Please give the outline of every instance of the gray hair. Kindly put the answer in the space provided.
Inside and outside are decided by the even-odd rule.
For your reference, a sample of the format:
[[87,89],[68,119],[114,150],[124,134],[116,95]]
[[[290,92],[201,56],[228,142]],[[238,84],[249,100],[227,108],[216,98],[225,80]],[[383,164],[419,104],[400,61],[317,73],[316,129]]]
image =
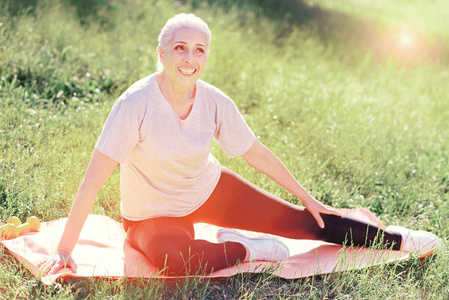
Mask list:
[[210,45],[211,37],[211,32],[208,26],[202,19],[198,17],[193,14],[180,13],[168,20],[162,29],[158,37],[158,44],[165,50],[168,44],[172,38],[174,33],[181,28],[186,28],[184,27],[196,29],[206,34],[207,38],[208,46]]
[[[211,45],[210,44],[211,38],[211,32],[206,22],[205,23],[202,19],[192,14],[181,13],[176,15],[167,21],[161,31],[158,37],[158,46],[162,46],[162,49],[166,49],[173,36],[176,31],[182,28],[189,28],[196,29],[206,34],[207,40],[207,46]],[[157,69],[162,72],[163,66],[158,58],[157,63]]]

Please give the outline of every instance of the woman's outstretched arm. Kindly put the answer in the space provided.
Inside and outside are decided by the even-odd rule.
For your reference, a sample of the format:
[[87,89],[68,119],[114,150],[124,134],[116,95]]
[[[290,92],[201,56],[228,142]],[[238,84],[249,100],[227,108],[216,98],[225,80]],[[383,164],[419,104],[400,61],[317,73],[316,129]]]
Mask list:
[[76,271],[76,265],[70,257],[70,254],[73,250],[78,239],[83,226],[92,207],[99,190],[118,164],[119,163],[95,149],[90,162],[71,208],[68,219],[58,246],[56,255],[50,258],[43,263],[41,267],[43,273],[54,274],[60,269],[66,266],[71,267],[73,271]]
[[257,139],[255,141],[248,151],[241,156],[249,165],[262,172],[288,191],[298,197],[306,208],[314,217],[321,228],[324,228],[324,223],[320,215],[320,213],[339,215],[339,213],[331,208],[324,205],[309,194],[299,183],[275,155],[265,146]]

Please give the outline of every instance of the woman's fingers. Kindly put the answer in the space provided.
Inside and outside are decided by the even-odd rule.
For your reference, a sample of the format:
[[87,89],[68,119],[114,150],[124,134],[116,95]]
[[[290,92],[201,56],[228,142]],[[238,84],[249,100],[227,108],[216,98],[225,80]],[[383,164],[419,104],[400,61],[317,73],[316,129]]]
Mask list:
[[41,264],[40,268],[42,276],[50,275],[54,275],[55,274],[60,270],[64,268],[70,268],[75,274],[77,270],[77,266],[75,262],[71,257],[69,254],[69,256],[59,253],[54,256],[50,258],[49,258]]
[[322,212],[322,213],[335,215],[337,216],[341,216],[340,212],[339,212],[335,209],[331,207],[327,206],[326,207],[325,211]]
[[324,222],[320,214],[329,214],[339,216],[341,215],[338,211],[329,206],[323,205],[322,203],[317,200],[311,197],[310,201],[306,201],[308,202],[304,203],[306,207],[315,219],[317,223],[320,228],[324,228],[325,226]]
[[66,268],[70,268],[75,274],[77,270],[77,266],[75,262],[70,255],[59,253],[58,252],[57,260],[50,271],[49,274],[54,274],[61,269]]
[[50,275],[51,271],[54,269],[55,263],[54,258],[52,257],[47,259],[39,266],[41,273],[42,276]]
[[324,226],[324,222],[319,213],[317,213],[313,214],[314,217],[317,222],[318,226],[323,229],[325,225]]
[[311,214],[313,216],[317,223],[320,228],[324,228],[324,222],[320,215],[320,211],[321,213],[324,209],[324,208],[321,203],[320,203],[314,199],[313,198],[314,201],[312,202],[304,203],[306,208]]
[[57,273],[58,271],[64,267],[64,265],[58,262],[57,264],[56,262],[48,273],[48,275],[53,275]]
[[77,265],[74,260],[70,257],[68,262],[67,265],[75,274],[77,271]]
[[[340,212],[339,212],[331,207],[327,206],[323,206],[325,207],[318,213],[334,215],[337,216],[341,216]],[[318,220],[315,216],[315,220],[316,218],[318,225],[321,227],[319,228],[324,228],[324,223],[321,217],[321,215]]]

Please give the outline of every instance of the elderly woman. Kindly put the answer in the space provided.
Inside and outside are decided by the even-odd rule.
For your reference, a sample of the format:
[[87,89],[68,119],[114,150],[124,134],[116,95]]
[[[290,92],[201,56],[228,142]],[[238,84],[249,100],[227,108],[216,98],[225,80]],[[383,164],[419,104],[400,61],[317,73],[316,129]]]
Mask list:
[[[211,33],[206,23],[192,14],[180,14],[167,21],[159,36],[158,56],[161,67],[159,71],[136,82],[118,98],[107,119],[74,202],[56,253],[42,265],[43,272],[55,273],[66,264],[76,272],[76,265],[70,256],[98,192],[115,167],[120,163],[121,189],[121,214],[129,243],[148,257],[155,266],[167,274],[184,274],[188,272],[209,272],[250,260],[285,260],[289,254],[288,248],[279,240],[269,237],[253,239],[243,236],[231,228],[255,231],[296,239],[314,239],[341,244],[346,241],[362,246],[368,246],[380,237],[385,245],[394,249],[412,250],[429,243],[434,247],[440,243],[437,237],[427,232],[413,231],[400,227],[389,227],[384,231],[348,217],[340,216],[338,212],[314,199],[295,179],[277,157],[256,138],[232,100],[217,88],[201,80],[210,52]],[[304,207],[296,206],[263,191],[230,170],[221,166],[211,152],[212,137],[230,157],[241,156],[249,165],[262,172],[300,199]],[[195,239],[193,224],[203,222],[225,227],[217,233],[217,243]]]

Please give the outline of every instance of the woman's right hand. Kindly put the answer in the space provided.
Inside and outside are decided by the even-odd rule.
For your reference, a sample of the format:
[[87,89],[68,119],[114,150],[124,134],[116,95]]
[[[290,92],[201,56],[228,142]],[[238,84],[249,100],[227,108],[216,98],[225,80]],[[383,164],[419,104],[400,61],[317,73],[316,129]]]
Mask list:
[[[74,249],[80,233],[94,202],[99,190],[118,164],[117,162],[95,149],[83,180],[78,191],[74,201],[62,235],[59,243],[58,248],[63,249]],[[77,265],[71,257],[69,252],[62,250],[58,250],[54,255],[48,258],[38,265],[41,271],[42,276],[53,275],[63,268],[70,268],[73,272],[77,272]]]
[[39,268],[40,268],[42,276],[53,275],[57,273],[60,270],[64,268],[70,268],[75,274],[77,270],[77,266],[70,254],[65,251],[60,250],[51,257],[48,258],[40,264]]

